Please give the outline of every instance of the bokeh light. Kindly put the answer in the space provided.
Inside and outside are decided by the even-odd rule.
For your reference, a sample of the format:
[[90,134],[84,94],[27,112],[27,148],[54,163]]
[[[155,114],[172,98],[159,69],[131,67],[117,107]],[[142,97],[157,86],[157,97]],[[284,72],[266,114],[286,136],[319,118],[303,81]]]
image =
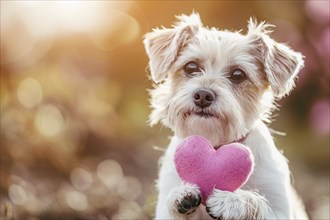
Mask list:
[[99,20],[89,31],[89,35],[91,39],[97,47],[103,50],[110,50],[122,45],[130,43],[134,40],[139,36],[139,23],[133,17],[126,13],[119,10],[109,10],[104,17],[99,16]]
[[78,191],[71,191],[66,194],[65,199],[67,203],[71,208],[76,210],[79,211],[85,211],[88,206],[88,202],[86,196],[82,193]]
[[124,177],[122,182],[120,183],[122,184],[118,184],[118,193],[123,199],[128,200],[136,200],[140,195],[142,191],[142,187],[140,181],[136,178],[132,176],[128,176]]
[[141,218],[141,214],[142,210],[140,206],[136,202],[132,201],[124,201],[119,204],[119,211],[113,217],[113,219],[137,219]]
[[31,1],[27,2],[15,1],[2,1],[1,4],[1,54],[6,56],[1,57],[1,64],[8,64],[19,60],[22,64],[33,63],[47,53],[51,46],[57,30],[54,24],[54,16],[49,10],[53,3],[46,1]]
[[80,167],[76,167],[71,171],[70,178],[73,185],[76,189],[81,190],[85,190],[89,189],[92,185],[93,181],[93,178],[91,173],[85,169]]
[[36,115],[36,119],[35,123],[38,130],[42,135],[49,136],[49,137],[54,136],[58,134],[63,130],[65,122],[63,117],[59,109],[54,106],[50,105],[45,105],[47,106],[41,106],[38,110]]
[[20,186],[16,184],[11,184],[9,188],[9,197],[13,203],[17,205],[22,206],[27,202],[27,196],[25,190]]
[[324,24],[326,24],[329,22],[330,16],[330,12],[329,1],[316,0],[306,0],[305,7],[307,14],[310,18],[316,22]]
[[18,87],[17,92],[17,97],[21,104],[25,107],[29,109],[34,107],[41,103],[43,95],[41,84],[36,80],[30,77],[23,80]]
[[314,131],[319,134],[324,135],[326,135],[330,133],[330,101],[328,100],[318,100],[313,106],[311,112],[311,123]]
[[107,160],[105,160],[100,163],[97,168],[97,175],[102,181],[105,185],[111,188],[113,188],[118,185],[121,184],[123,176],[123,172],[121,167],[119,163],[113,160],[109,159]]

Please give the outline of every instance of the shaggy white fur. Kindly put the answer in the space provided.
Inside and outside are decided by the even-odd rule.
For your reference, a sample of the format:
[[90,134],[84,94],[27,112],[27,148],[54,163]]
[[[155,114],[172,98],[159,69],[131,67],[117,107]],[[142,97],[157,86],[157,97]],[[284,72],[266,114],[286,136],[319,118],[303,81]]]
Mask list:
[[[308,219],[303,206],[295,193],[290,182],[290,173],[286,158],[279,152],[274,143],[270,133],[263,121],[267,121],[274,107],[274,101],[288,94],[293,88],[295,79],[299,71],[303,66],[303,56],[283,44],[278,43],[269,37],[271,25],[263,23],[258,24],[250,18],[248,26],[248,32],[244,35],[238,32],[223,31],[213,28],[207,28],[203,26],[198,14],[194,13],[189,16],[183,15],[178,17],[178,22],[171,28],[155,29],[145,36],[144,44],[150,61],[149,65],[152,79],[157,84],[154,89],[150,91],[152,111],[149,122],[153,125],[160,122],[173,130],[174,136],[163,158],[160,170],[158,183],[159,195],[155,219],[205,219],[213,217],[224,219]],[[183,139],[191,135],[200,135],[205,137],[216,147],[239,140],[247,135],[243,143],[251,149],[255,159],[255,166],[254,171],[249,180],[242,188],[234,192],[215,190],[206,202],[206,207],[201,204],[184,205],[191,200],[195,201],[200,193],[198,187],[181,181],[176,171],[173,158],[176,148]],[[200,107],[194,101],[194,93],[201,88],[206,89],[215,93],[215,98],[210,106]],[[195,71],[186,70],[186,65],[190,62],[197,66]]]

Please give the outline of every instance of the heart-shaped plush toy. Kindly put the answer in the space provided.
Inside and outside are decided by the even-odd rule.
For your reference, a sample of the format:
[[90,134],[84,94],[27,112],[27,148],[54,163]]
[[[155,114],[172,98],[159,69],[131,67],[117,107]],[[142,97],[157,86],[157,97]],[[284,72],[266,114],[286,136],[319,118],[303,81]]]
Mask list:
[[238,143],[233,143],[221,146],[218,150],[214,149],[207,139],[199,136],[190,136],[183,141],[177,148],[174,158],[176,168],[179,175],[184,182],[195,184],[199,187],[201,191],[203,204],[205,204],[206,199],[212,192],[214,188],[226,191],[234,191],[242,186],[248,179],[253,169],[254,163],[252,154],[248,148],[242,144]]

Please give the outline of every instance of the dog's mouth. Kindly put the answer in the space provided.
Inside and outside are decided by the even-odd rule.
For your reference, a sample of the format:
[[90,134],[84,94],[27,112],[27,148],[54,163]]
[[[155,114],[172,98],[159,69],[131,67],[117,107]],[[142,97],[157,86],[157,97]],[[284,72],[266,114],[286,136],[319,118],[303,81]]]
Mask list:
[[195,112],[194,114],[199,116],[202,117],[206,118],[215,117],[215,115],[214,114],[207,112],[202,111],[198,112]]
[[184,116],[185,118],[189,116],[194,115],[205,118],[215,118],[213,117],[217,118],[217,115],[211,112],[205,110],[202,110],[198,111],[189,111],[184,114]]

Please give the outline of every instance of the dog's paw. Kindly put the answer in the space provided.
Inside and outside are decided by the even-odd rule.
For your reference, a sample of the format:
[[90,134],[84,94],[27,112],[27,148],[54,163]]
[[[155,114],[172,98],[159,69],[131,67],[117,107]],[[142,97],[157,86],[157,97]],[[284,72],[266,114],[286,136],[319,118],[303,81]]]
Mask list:
[[189,184],[184,184],[180,186],[173,189],[170,193],[168,199],[168,204],[170,208],[170,212],[175,215],[179,214],[180,215],[189,215],[195,212],[197,208],[201,203],[202,198],[201,200],[200,192],[197,186]]
[[200,205],[201,201],[201,197],[202,196],[198,195],[197,196],[190,193],[187,193],[183,198],[179,199],[176,200],[176,207],[178,212],[182,214],[188,215],[196,211],[196,208]]
[[217,190],[215,189],[212,195],[208,199],[206,203],[206,210],[211,217],[215,219],[227,220],[236,219],[264,219],[265,215],[268,210],[268,206],[266,201],[263,197],[258,194],[254,192],[239,190],[232,192]]

